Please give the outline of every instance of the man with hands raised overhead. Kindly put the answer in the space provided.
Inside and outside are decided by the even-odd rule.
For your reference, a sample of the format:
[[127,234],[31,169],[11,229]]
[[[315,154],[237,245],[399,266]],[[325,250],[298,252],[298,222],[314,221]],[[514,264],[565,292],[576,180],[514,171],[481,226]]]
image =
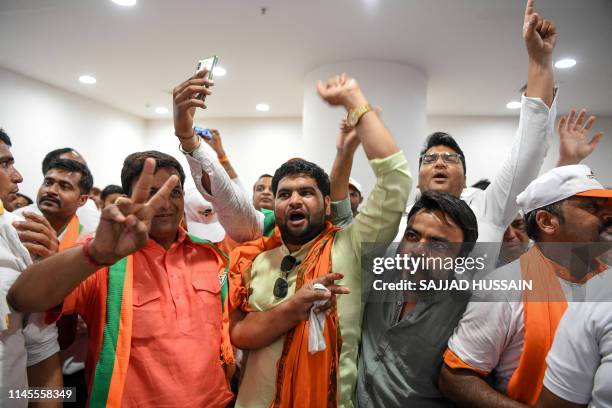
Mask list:
[[[338,148],[341,161],[351,157],[360,141],[378,181],[354,222],[341,230],[325,220],[330,211],[330,181],[326,173],[316,164],[300,159],[290,160],[277,169],[272,180],[272,188],[275,195],[274,209],[277,226],[273,235],[236,248],[230,255],[230,333],[233,345],[248,351],[236,407],[291,407],[336,406],[351,407],[357,375],[357,351],[361,333],[361,242],[390,243],[395,235],[408,195],[411,179],[405,157],[380,119],[373,111],[356,80],[343,74],[317,85],[319,96],[330,105],[344,107],[347,112],[347,122],[357,133],[341,138]],[[323,334],[324,350],[309,353],[309,311],[317,301],[325,302],[336,294],[341,294],[327,312]],[[325,285],[328,291],[314,289],[314,282]]]
[[213,81],[207,79],[208,71],[202,70],[175,88],[173,92],[174,106],[174,122],[175,134],[179,141],[179,146],[188,161],[193,179],[198,190],[208,202],[212,203],[219,220],[229,237],[236,242],[245,242],[260,237],[263,231],[264,221],[264,216],[254,208],[244,191],[229,178],[236,175],[233,169],[228,173],[220,161],[225,158],[217,158],[223,150],[214,149],[206,143],[202,143],[202,139],[194,133],[194,118],[197,108],[206,109],[206,104],[199,96],[212,94]]

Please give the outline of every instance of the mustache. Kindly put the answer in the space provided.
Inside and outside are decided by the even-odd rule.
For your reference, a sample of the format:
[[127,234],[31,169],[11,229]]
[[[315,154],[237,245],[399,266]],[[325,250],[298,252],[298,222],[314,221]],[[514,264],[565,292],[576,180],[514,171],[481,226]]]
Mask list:
[[48,196],[42,196],[38,202],[39,204],[45,201],[48,201],[56,203],[59,206],[61,206],[61,204],[60,200],[54,197]]

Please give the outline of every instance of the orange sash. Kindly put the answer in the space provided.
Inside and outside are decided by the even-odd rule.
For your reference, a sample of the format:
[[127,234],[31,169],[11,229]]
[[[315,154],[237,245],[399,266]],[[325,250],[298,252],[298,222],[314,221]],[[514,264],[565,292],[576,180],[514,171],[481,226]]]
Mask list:
[[[533,291],[523,293],[524,321],[524,344],[518,367],[510,379],[507,390],[508,396],[515,400],[522,402],[531,406],[535,405],[541,391],[546,368],[546,357],[552,345],[557,327],[567,307],[564,293],[559,282],[559,277],[571,281],[571,275],[567,269],[545,257],[535,244],[531,249],[520,258],[521,271],[522,279],[533,282]],[[601,271],[601,263],[598,269],[588,274],[582,283],[595,274]]]
[[63,237],[60,242],[59,249],[59,253],[74,246],[76,243],[82,228],[80,224],[79,219],[76,214],[71,220],[67,226]]
[[[308,321],[303,321],[285,335],[282,354],[277,364],[277,369],[275,393],[271,407],[276,408],[337,407],[337,388],[338,360],[341,343],[337,312],[335,307],[326,315],[324,336],[327,346],[325,350],[312,354],[308,353]],[[230,255],[230,266],[229,271],[230,287],[229,306],[231,311],[239,308],[245,312],[250,312],[248,302],[248,291],[250,284],[250,269],[253,261],[260,253],[277,247],[282,244],[280,233],[277,226],[271,237],[264,237],[235,248]],[[324,231],[318,236],[297,270],[296,291],[306,283],[331,272],[331,253],[333,245],[333,239],[338,228],[328,222]]]

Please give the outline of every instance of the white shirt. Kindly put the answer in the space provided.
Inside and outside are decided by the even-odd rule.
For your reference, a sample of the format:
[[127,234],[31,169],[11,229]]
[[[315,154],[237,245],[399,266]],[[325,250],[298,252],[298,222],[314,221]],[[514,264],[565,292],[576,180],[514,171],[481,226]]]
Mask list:
[[[262,236],[264,215],[254,208],[250,199],[243,189],[239,185],[232,181],[218,160],[212,149],[206,143],[202,143],[191,155],[186,155],[196,187],[206,200],[212,203],[221,224],[230,238],[237,242],[246,242]],[[211,185],[211,195],[206,191],[201,183],[201,179],[204,172],[209,176]]]
[[[520,299],[520,292],[497,292],[501,296],[500,301],[470,302],[448,343],[448,347],[465,363],[482,373],[488,374],[494,371],[493,386],[502,393],[506,393],[509,381],[518,366],[524,345],[524,332],[525,328],[523,303]],[[519,259],[498,269],[491,274],[491,279],[504,279],[517,281],[522,279]],[[569,282],[559,278],[562,289],[568,301],[584,296],[585,285]]]
[[[517,215],[519,208],[516,202],[516,196],[524,190],[530,182],[537,177],[552,140],[556,115],[556,96],[550,109],[540,98],[529,98],[523,95],[519,123],[512,149],[503,162],[486,190],[467,188],[462,192],[461,197],[470,207],[478,219],[478,242],[502,242],[504,233],[507,227]],[[407,225],[407,215],[402,218],[395,241],[401,241]],[[491,152],[503,157],[503,152]]]
[[88,199],[84,205],[78,208],[76,213],[82,226],[85,231],[91,232],[95,232],[100,221],[101,213],[92,199]]
[[[0,398],[3,407],[27,407],[27,400],[19,399],[8,400],[9,390],[26,390],[28,386],[26,367],[32,366],[48,358],[59,351],[59,346],[57,342],[57,331],[55,325],[48,326],[43,324],[43,314],[39,313],[26,316],[10,310],[8,317],[9,327],[0,332]],[[6,294],[19,275],[31,262],[30,255],[20,241],[16,232],[11,223],[20,218],[6,211],[0,216],[0,301],[4,306],[0,308],[6,310]],[[4,320],[6,315],[0,316]]]
[[612,302],[612,271],[608,270],[590,279],[587,283],[587,299],[592,301],[570,304],[558,327],[553,344],[546,360],[547,368],[543,385],[554,394],[561,398],[576,404],[586,404],[590,407],[605,408],[612,408]]

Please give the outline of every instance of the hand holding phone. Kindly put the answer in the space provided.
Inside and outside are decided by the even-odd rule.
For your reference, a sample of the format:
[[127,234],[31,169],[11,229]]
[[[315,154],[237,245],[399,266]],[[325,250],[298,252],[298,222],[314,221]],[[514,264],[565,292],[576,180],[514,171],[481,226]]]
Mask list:
[[192,129],[194,129],[195,134],[203,138],[208,140],[212,140],[213,136],[211,132],[208,128],[203,128],[196,126]]
[[[218,56],[215,55],[199,61],[197,65],[196,72],[197,73],[205,69],[208,71],[207,77],[208,81],[213,79],[213,71],[218,62]],[[204,94],[200,94],[196,97],[204,102],[206,95]]]

